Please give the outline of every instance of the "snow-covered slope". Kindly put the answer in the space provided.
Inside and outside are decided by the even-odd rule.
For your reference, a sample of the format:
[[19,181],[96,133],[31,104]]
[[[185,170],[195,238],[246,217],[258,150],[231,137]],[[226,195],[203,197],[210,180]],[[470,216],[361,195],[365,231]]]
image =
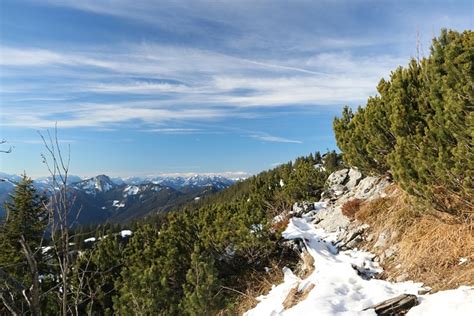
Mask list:
[[[313,218],[311,213],[300,218],[292,218],[283,234],[284,239],[293,240],[298,239],[303,241],[307,251],[314,258],[314,271],[306,279],[301,279],[294,275],[290,269],[285,268],[285,278],[283,283],[274,287],[269,294],[258,298],[260,302],[255,308],[247,312],[247,316],[256,315],[260,316],[269,315],[375,315],[374,310],[369,308],[379,302],[404,294],[417,294],[421,304],[409,311],[408,315],[469,315],[469,311],[474,311],[474,287],[462,287],[456,290],[441,292],[431,295],[418,295],[419,291],[424,289],[421,283],[409,282],[393,283],[371,277],[381,272],[380,268],[373,260],[373,254],[355,249],[340,251],[334,246],[338,233],[328,233],[320,228],[316,228],[312,223]],[[283,303],[292,289],[296,288],[301,294],[312,285],[314,285],[304,300],[286,310]],[[321,203],[316,205],[320,210],[324,209],[325,204]],[[435,298],[443,298],[443,305]],[[432,313],[443,310],[440,314]]]
[[356,231],[350,231],[349,221],[340,213],[341,204],[351,198],[369,199],[382,195],[386,180],[369,177],[364,178],[355,170],[343,170],[329,178],[329,189],[326,193],[323,201],[294,207],[292,212],[295,216],[290,219],[287,227],[281,236],[288,240],[297,241],[295,245],[311,256],[313,269],[309,275],[301,279],[288,268],[284,269],[284,282],[274,286],[268,294],[257,298],[259,302],[257,306],[246,313],[247,316],[282,315],[376,315],[373,305],[404,294],[416,295],[419,304],[408,311],[408,315],[471,315],[474,310],[474,287],[463,286],[458,289],[438,292],[434,294],[424,294],[430,291],[421,284],[412,281],[392,282],[376,278],[383,270],[374,260],[374,254],[346,246]]

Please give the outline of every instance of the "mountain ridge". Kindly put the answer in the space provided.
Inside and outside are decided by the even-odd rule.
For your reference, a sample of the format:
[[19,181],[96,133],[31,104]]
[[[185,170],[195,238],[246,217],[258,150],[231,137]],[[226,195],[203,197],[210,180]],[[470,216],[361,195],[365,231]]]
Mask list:
[[[126,222],[151,213],[167,212],[173,208],[188,202],[199,199],[204,196],[223,190],[237,181],[221,176],[196,175],[187,177],[156,176],[146,178],[134,177],[129,179],[113,178],[103,174],[88,178],[82,178],[71,175],[68,182],[68,187],[76,200],[71,215],[71,220],[77,220],[77,224],[96,224],[106,222]],[[4,213],[3,204],[7,201],[17,182],[21,180],[20,176],[0,173],[0,178],[5,180],[0,183],[0,218]],[[33,181],[39,193],[51,194],[53,190],[51,177],[43,177]]]

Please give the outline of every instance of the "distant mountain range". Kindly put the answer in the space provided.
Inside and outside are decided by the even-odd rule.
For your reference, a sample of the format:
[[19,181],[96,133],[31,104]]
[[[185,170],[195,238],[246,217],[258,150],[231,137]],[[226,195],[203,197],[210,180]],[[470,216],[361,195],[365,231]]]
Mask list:
[[[239,179],[231,179],[221,176],[194,175],[187,177],[180,176],[174,177],[165,176],[118,178],[111,178],[105,175],[100,175],[91,178],[83,179],[77,176],[69,176],[68,182],[71,193],[75,200],[74,206],[70,216],[71,220],[77,220],[77,224],[88,224],[108,222],[125,222],[153,213],[165,212],[185,203],[191,202],[209,194],[214,193],[226,188],[234,183]],[[22,178],[19,176],[0,173],[0,216],[4,215],[3,203],[7,200],[15,185]],[[51,178],[39,178],[34,180],[34,184],[38,191],[47,194],[52,191]]]

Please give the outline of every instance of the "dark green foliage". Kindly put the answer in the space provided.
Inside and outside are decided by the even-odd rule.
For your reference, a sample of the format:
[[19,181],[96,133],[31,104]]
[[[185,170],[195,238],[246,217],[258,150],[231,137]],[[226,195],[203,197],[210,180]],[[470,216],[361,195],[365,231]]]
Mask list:
[[[271,261],[289,258],[296,258],[276,242],[280,237],[281,231],[272,229],[272,218],[279,213],[289,209],[294,202],[303,199],[318,199],[329,171],[341,167],[340,156],[334,152],[322,155],[318,152],[307,157],[303,157],[240,182],[226,190],[191,203],[176,211],[147,218],[132,225],[133,235],[130,239],[121,237],[118,233],[123,227],[112,224],[97,226],[76,226],[70,232],[70,258],[72,265],[69,275],[71,288],[67,303],[72,314],[120,315],[213,315],[222,309],[231,310],[239,292],[245,292],[250,285],[252,272],[262,273]],[[13,202],[5,207],[10,213],[2,227],[2,265],[11,265],[8,272],[20,277],[25,284],[30,282],[25,263],[18,250],[16,240],[20,233],[27,236],[33,249],[38,249],[46,228],[41,220],[46,219],[43,199],[36,195],[30,181],[25,178],[24,183],[18,186]],[[42,297],[41,307],[43,313],[57,314],[59,306],[57,297],[59,285],[53,276],[60,274],[55,259],[55,253],[52,249],[41,256],[41,251],[37,252],[42,269],[40,273],[51,277],[42,278],[42,285],[49,294]],[[83,241],[95,236],[96,242]],[[51,243],[49,235],[43,241]],[[292,265],[288,259],[284,263]],[[19,292],[17,298],[22,300]]]
[[420,61],[412,60],[406,68],[399,67],[392,73],[389,81],[382,80],[378,87],[379,96],[370,98],[365,108],[359,108],[354,115],[349,108],[345,108],[341,118],[334,119],[334,128],[338,145],[343,152],[346,161],[369,173],[383,174],[389,172],[407,191],[428,201],[438,209],[458,214],[466,214],[474,211],[473,167],[474,163],[473,137],[474,103],[473,79],[474,75],[474,32],[468,31],[461,33],[443,30],[439,38],[433,40],[430,56]]
[[[29,289],[33,282],[30,267],[27,261],[25,250],[19,241],[24,240],[25,245],[31,249],[33,259],[39,263],[37,267],[40,273],[46,273],[45,265],[41,264],[42,260],[42,252],[39,248],[42,244],[44,232],[47,220],[46,199],[37,194],[31,179],[24,175],[22,179],[17,185],[11,198],[11,202],[5,203],[5,208],[7,215],[0,227],[0,268],[25,289]],[[0,286],[0,291],[10,293],[14,302],[21,312],[27,310],[26,303],[20,289],[13,287],[2,279]],[[29,290],[25,290],[27,294]]]
[[97,243],[93,244],[88,249],[85,244],[75,260],[73,279],[73,287],[82,290],[79,292],[73,292],[74,297],[77,301],[79,314],[89,314],[114,315],[112,298],[118,293],[115,282],[119,277],[123,263],[123,254],[126,243],[124,239],[111,231],[100,230],[96,233],[102,237]]
[[214,260],[212,256],[206,254],[204,250],[197,245],[195,245],[194,250],[191,256],[191,260],[190,267],[186,275],[186,282],[183,286],[184,292],[184,297],[181,303],[181,308],[183,312],[189,315],[209,315],[215,312],[219,302],[214,299],[219,289],[219,283],[217,271],[214,265]]
[[124,266],[115,287],[120,291],[114,301],[115,312],[122,314],[209,315],[220,309],[230,306],[235,298],[236,293],[245,291],[247,285],[244,280],[252,271],[263,271],[272,259],[280,258],[283,249],[275,242],[279,237],[272,229],[271,222],[276,213],[289,209],[294,202],[303,199],[318,199],[329,172],[324,170],[325,162],[332,169],[340,168],[340,156],[334,152],[323,157],[319,154],[301,158],[240,182],[221,192],[190,204],[184,210],[157,217],[149,217],[146,221],[153,224],[139,224],[125,251]]

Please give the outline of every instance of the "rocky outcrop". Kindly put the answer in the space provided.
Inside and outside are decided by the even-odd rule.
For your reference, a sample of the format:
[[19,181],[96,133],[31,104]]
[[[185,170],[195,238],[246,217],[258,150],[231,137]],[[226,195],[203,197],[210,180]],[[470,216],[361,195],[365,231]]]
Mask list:
[[[305,202],[295,203],[289,213],[290,216],[310,218],[315,226],[323,229],[329,232],[339,232],[335,245],[337,249],[344,250],[357,247],[359,243],[363,241],[369,226],[356,221],[352,221],[342,213],[342,209],[343,205],[352,200],[356,199],[362,202],[386,196],[385,190],[391,183],[390,179],[370,176],[364,177],[360,171],[356,169],[343,169],[333,173],[328,177],[325,190],[320,201],[315,203]],[[378,238],[376,244],[383,248],[386,241],[385,236],[371,236],[372,239]],[[397,249],[391,249],[387,251],[386,257],[390,257]]]
[[315,215],[315,224],[320,227],[331,232],[345,230],[349,229],[350,220],[342,214],[341,209],[344,204],[351,200],[358,199],[362,201],[366,201],[385,196],[384,190],[391,184],[390,179],[370,176],[364,177],[361,172],[356,169],[342,169],[331,174],[328,178],[326,184],[326,189],[322,195],[321,201],[326,203],[326,208]]

